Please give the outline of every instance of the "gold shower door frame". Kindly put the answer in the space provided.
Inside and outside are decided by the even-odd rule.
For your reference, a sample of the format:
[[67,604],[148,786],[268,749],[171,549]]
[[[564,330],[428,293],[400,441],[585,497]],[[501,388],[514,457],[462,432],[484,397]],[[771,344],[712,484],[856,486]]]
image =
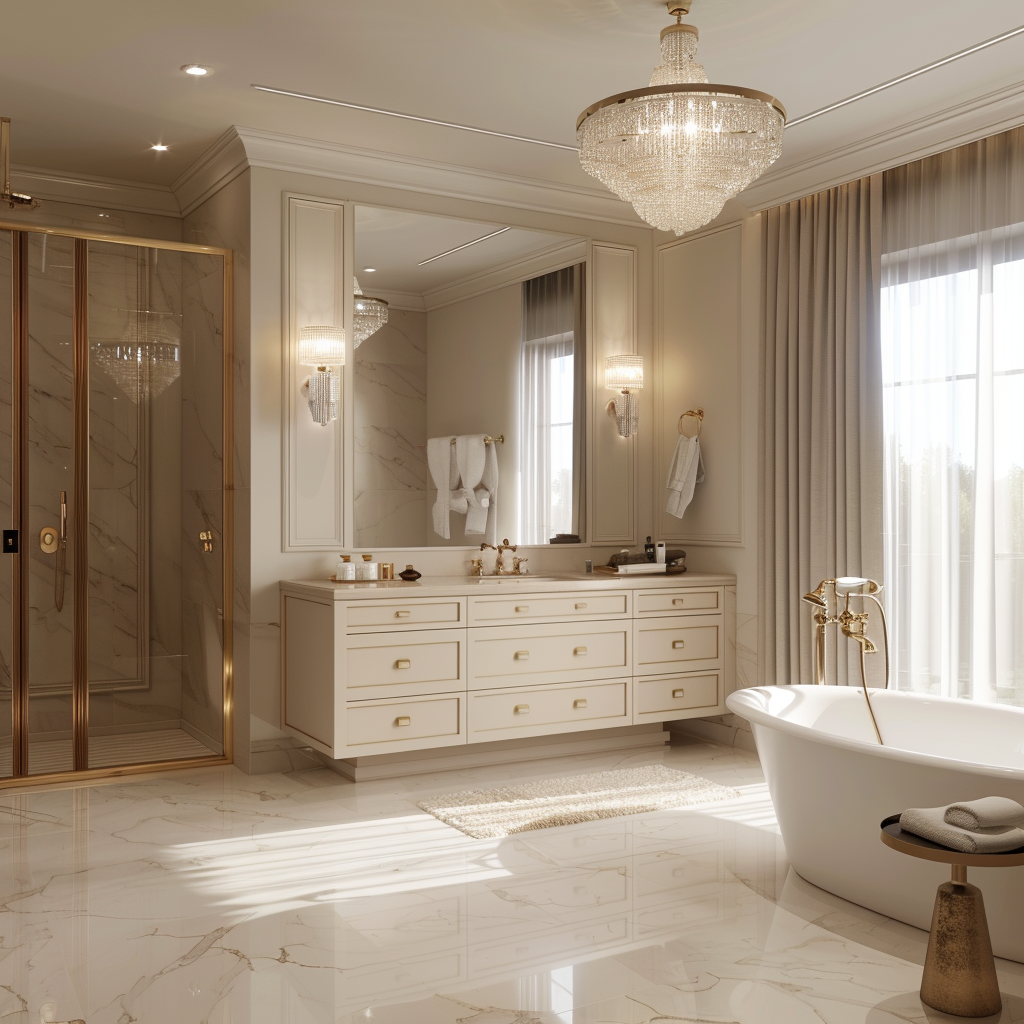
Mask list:
[[[12,716],[13,776],[0,780],[0,789],[233,763],[233,554],[234,532],[233,408],[233,249],[51,227],[39,227],[0,220],[0,230],[11,231],[13,274],[13,528],[19,535],[19,552],[12,555],[14,604],[12,673],[13,685]],[[218,256],[223,259],[222,470],[222,754],[185,759],[149,762],[88,769],[89,661],[88,637],[89,409],[88,249],[90,241]],[[29,683],[24,671],[28,640],[28,550],[29,494],[24,482],[28,456],[28,237],[34,233],[73,239],[73,420],[74,424],[73,529],[72,740],[73,770],[46,774],[28,775]]]

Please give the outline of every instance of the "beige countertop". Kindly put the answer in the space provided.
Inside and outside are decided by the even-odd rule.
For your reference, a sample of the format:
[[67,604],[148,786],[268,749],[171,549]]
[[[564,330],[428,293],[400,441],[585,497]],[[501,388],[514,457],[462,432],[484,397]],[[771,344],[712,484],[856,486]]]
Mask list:
[[326,579],[300,580],[282,580],[280,586],[283,591],[339,601],[385,599],[409,596],[422,597],[489,595],[505,595],[523,593],[553,593],[584,590],[602,591],[651,589],[660,588],[733,586],[736,582],[735,575],[692,572],[669,575],[611,575],[562,572],[558,573],[517,576],[425,576],[411,584],[401,580],[360,583],[336,583]]

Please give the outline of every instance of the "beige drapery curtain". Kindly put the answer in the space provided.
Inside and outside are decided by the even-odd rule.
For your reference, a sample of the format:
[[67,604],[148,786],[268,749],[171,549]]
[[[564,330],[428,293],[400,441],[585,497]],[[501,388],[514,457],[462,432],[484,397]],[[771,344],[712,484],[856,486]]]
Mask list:
[[[879,291],[882,245],[882,177],[873,175],[764,212],[763,217],[764,259],[760,486],[759,603],[760,676],[763,684],[812,682],[812,610],[799,599],[822,579],[839,575],[862,575],[882,579],[882,387],[879,336]],[[859,681],[854,645],[844,640],[842,647],[829,638],[829,673],[841,683]]]

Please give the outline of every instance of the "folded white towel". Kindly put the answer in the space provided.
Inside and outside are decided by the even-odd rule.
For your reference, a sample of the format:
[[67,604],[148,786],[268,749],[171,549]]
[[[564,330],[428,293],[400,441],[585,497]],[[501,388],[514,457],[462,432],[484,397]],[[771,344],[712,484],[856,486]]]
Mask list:
[[986,828],[1013,826],[1024,826],[1024,806],[1011,799],[997,796],[989,796],[970,801],[965,801],[951,804],[946,808],[944,819],[947,824],[974,831]]
[[493,442],[485,447],[485,458],[484,469],[481,479],[481,485],[476,492],[479,508],[467,514],[466,532],[483,533],[488,544],[497,545],[497,493],[499,477],[498,466],[497,444]]
[[[454,448],[449,437],[428,438],[427,445],[428,467],[437,491],[437,497],[432,510],[432,520],[435,533],[445,539],[450,539],[450,512],[452,508],[452,491],[458,486],[459,472]],[[460,510],[457,502],[455,509]],[[463,506],[460,511],[466,511]]]
[[703,482],[705,477],[703,463],[698,438],[680,435],[675,448],[669,470],[666,488],[666,512],[678,518],[682,517],[693,496],[695,484]]
[[466,534],[484,534],[490,495],[488,490],[481,485],[486,465],[487,449],[483,434],[457,436],[455,448],[461,483],[461,492],[467,504]]
[[980,830],[969,830],[947,823],[945,817],[947,806],[932,808],[913,808],[905,810],[900,817],[900,826],[902,830],[912,833],[939,845],[966,853],[999,853],[1024,847],[1024,829],[1012,827],[985,828]]

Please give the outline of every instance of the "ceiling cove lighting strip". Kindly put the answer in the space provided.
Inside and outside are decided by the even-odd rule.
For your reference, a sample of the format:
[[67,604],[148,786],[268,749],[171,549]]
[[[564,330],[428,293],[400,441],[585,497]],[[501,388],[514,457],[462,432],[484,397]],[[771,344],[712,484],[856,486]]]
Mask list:
[[974,45],[866,90],[787,122],[786,129],[790,128],[880,92],[965,57],[1012,38],[1024,34],[1024,25]]
[[441,258],[463,250],[478,243],[494,237],[510,230],[510,226],[506,226],[466,243],[431,257],[419,263],[418,266],[423,266]]
[[535,144],[548,147],[578,152],[577,147],[540,139],[495,131],[473,126],[410,114],[387,109],[358,104],[326,97],[287,90],[252,83],[252,88],[259,91],[296,98],[414,121],[462,130],[479,134]]

